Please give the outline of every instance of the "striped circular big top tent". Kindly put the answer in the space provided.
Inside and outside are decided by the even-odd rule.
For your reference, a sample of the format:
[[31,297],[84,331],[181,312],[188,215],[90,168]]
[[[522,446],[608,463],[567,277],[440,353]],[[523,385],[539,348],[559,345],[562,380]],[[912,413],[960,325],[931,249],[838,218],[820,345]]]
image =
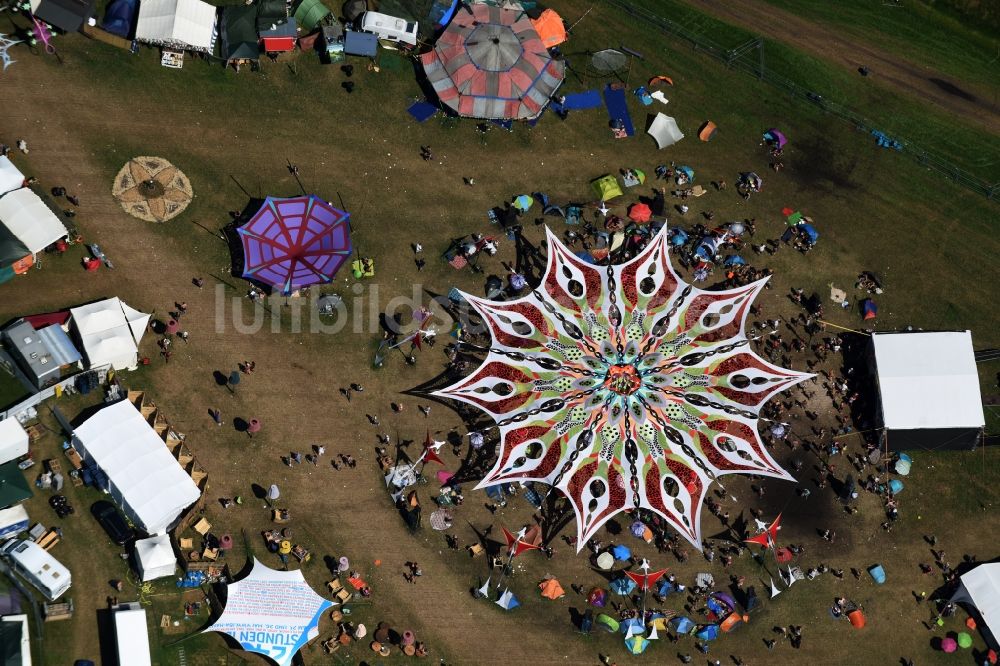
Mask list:
[[441,101],[462,116],[477,118],[529,120],[539,116],[565,77],[565,64],[551,57],[527,15],[519,8],[504,8],[475,3],[469,10],[460,9],[432,50],[421,57],[425,73]]

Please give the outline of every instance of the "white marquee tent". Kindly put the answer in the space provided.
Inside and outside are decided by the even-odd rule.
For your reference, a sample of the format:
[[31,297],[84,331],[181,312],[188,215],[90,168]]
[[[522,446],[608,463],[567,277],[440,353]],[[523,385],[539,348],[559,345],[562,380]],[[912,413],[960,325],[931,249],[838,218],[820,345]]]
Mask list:
[[78,335],[89,366],[94,367],[110,363],[115,370],[135,369],[138,364],[138,345],[146,329],[150,316],[132,308],[116,297],[70,309],[71,321]]
[[143,0],[140,4],[135,37],[137,41],[199,51],[210,51],[213,45],[216,20],[216,7],[200,0]]
[[963,602],[975,606],[987,626],[981,629],[987,641],[993,649],[1000,650],[1000,643],[997,639],[1000,634],[1000,563],[993,562],[980,564],[960,577],[960,586],[951,600],[957,602]]
[[27,188],[21,188],[0,197],[0,222],[33,254],[43,251],[46,247],[67,236],[68,232],[60,219],[48,207],[36,193]]
[[[149,635],[146,610],[138,606],[138,608],[123,608],[115,611],[114,615],[115,633],[119,666],[150,666],[152,662],[149,641]],[[134,601],[132,605],[139,606]]]
[[196,484],[169,452],[165,444],[131,402],[121,401],[103,408],[75,430],[75,437],[78,451],[86,461],[93,461],[107,476],[105,488],[132,522],[151,535],[163,534],[174,524],[183,511],[197,500],[201,494]]
[[882,418],[889,448],[896,450],[907,448],[973,448],[985,423],[979,380],[970,331],[954,332],[873,333],[872,343],[881,403]]
[[23,186],[25,178],[22,172],[5,156],[0,156],[0,196],[12,191],[19,189]]
[[659,149],[663,149],[672,145],[684,138],[684,134],[680,130],[674,118],[658,112],[646,133],[653,137],[657,144]]
[[21,424],[15,418],[8,418],[0,421],[0,465],[14,460],[28,453],[29,445],[29,436]]
[[333,604],[318,595],[305,580],[300,570],[286,571],[273,570],[255,559],[251,571],[245,578],[228,585],[224,613],[205,631],[215,631],[227,634],[241,644],[244,649],[267,656],[279,666],[288,666],[299,649],[318,634],[318,621],[322,613]]
[[143,582],[166,577],[172,577],[176,571],[177,561],[168,535],[165,534],[135,541],[135,555],[138,572]]

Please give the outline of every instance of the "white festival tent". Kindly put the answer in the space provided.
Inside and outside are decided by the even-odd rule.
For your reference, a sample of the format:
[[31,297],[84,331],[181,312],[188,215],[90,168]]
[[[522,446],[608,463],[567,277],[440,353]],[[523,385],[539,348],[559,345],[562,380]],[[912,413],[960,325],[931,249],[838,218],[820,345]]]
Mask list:
[[672,145],[684,138],[684,134],[680,130],[674,118],[658,112],[646,133],[653,137],[657,144],[659,149],[663,149]]
[[937,449],[967,449],[975,447],[985,423],[980,384],[970,331],[951,332],[921,332],[873,333],[872,343],[886,442],[890,450],[914,448]]
[[46,247],[67,236],[68,232],[62,222],[35,192],[27,188],[21,188],[0,197],[0,222],[33,254],[43,251]]
[[980,564],[960,577],[960,586],[950,600],[954,602],[962,602],[974,606],[982,618],[987,627],[979,627],[989,646],[996,650],[1000,650],[1000,582],[1000,561]]
[[310,640],[318,635],[318,622],[323,612],[334,604],[317,594],[304,579],[300,570],[286,571],[273,570],[254,558],[252,569],[246,577],[228,585],[224,612],[215,623],[205,630],[227,634],[238,642],[245,650],[264,655],[280,666],[288,666],[297,652]]
[[15,418],[8,418],[0,421],[0,465],[15,460],[28,453],[29,445],[29,436],[21,424]]
[[136,41],[199,51],[212,51],[216,21],[216,7],[200,0],[142,0],[139,7],[139,13],[135,37]]
[[115,370],[135,369],[138,365],[138,345],[147,327],[150,316],[132,308],[116,297],[70,309],[72,322],[80,340],[90,368],[110,363]]
[[136,566],[141,579],[144,582],[166,577],[171,577],[176,573],[177,561],[168,535],[165,534],[135,541],[135,550]]
[[5,156],[0,156],[0,196],[12,191],[19,189],[23,186],[25,178],[22,172]]
[[93,461],[107,476],[102,489],[108,491],[129,519],[149,535],[163,534],[172,527],[182,512],[200,497],[201,492],[195,483],[171,454],[166,445],[131,402],[124,400],[103,408],[76,429],[74,439],[78,450],[85,461]]

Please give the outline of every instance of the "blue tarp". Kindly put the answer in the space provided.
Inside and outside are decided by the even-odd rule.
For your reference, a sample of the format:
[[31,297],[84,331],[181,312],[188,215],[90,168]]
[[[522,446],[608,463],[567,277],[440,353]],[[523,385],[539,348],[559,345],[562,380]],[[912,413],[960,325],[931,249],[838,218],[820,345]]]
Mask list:
[[609,84],[604,90],[604,99],[610,120],[613,122],[621,120],[627,136],[634,136],[635,132],[633,124],[627,108],[625,90],[612,88]]
[[436,105],[423,101],[418,101],[411,105],[407,110],[407,111],[416,121],[421,123],[424,122],[437,113],[438,109]]
[[630,549],[626,546],[622,544],[619,544],[614,546],[611,552],[614,557],[616,561],[628,561],[631,557],[631,553]]
[[108,5],[102,27],[106,31],[124,38],[130,38],[138,4],[138,0],[115,0]]
[[[599,91],[595,90],[588,91],[566,95],[564,100],[560,107],[566,110],[583,110],[597,108],[602,105],[602,100]],[[556,110],[555,104],[552,109]]]

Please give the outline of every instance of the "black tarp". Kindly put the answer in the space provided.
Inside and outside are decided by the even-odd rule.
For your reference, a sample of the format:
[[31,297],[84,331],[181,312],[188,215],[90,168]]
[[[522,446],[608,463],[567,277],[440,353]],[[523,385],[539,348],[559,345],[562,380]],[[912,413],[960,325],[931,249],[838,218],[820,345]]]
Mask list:
[[41,20],[66,32],[77,32],[86,20],[90,18],[94,11],[95,0],[42,0],[38,7],[34,12],[35,16]]

